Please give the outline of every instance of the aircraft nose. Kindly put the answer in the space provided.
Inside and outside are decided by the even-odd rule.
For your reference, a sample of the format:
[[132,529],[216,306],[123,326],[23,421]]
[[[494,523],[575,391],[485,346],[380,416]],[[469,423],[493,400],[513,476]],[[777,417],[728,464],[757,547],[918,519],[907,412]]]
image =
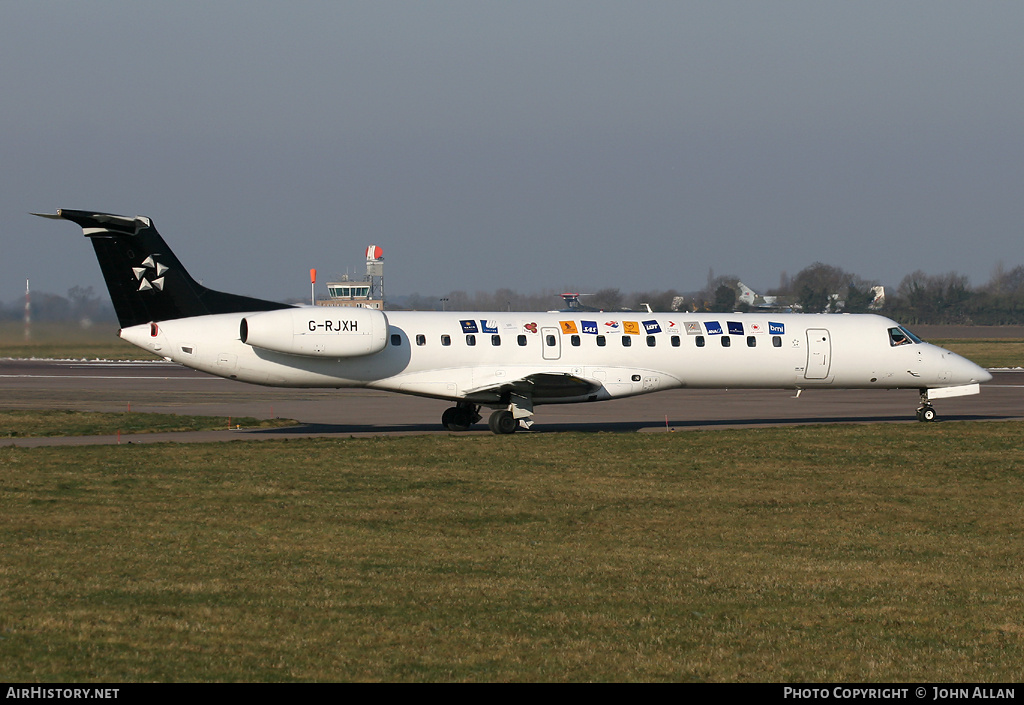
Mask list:
[[963,380],[961,383],[967,384],[980,383],[985,383],[990,381],[994,378],[991,373],[968,359],[957,356],[957,365],[954,372],[957,377]]

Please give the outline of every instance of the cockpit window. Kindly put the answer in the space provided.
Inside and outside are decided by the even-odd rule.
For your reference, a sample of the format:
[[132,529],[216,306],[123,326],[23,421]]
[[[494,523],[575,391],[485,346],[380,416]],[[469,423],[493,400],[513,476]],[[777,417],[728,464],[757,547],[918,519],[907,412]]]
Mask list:
[[901,327],[901,329],[905,335],[911,339],[915,343],[923,343],[924,341],[917,336],[915,334],[905,327]]
[[898,346],[919,343],[923,342],[918,337],[905,328],[898,327],[888,329],[891,346]]

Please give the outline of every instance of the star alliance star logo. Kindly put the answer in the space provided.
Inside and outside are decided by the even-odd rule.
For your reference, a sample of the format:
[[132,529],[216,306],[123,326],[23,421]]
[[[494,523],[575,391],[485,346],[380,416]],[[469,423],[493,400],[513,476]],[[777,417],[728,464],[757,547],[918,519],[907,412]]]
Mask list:
[[169,268],[155,260],[152,255],[146,258],[139,267],[133,267],[132,270],[136,278],[140,283],[138,291],[163,290],[164,286],[164,275]]

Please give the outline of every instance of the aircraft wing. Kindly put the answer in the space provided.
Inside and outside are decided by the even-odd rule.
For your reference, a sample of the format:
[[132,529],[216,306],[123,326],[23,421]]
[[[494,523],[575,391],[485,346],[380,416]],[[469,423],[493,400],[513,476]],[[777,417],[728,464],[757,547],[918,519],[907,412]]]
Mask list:
[[567,373],[533,373],[517,379],[503,381],[466,390],[467,399],[493,401],[510,392],[534,399],[549,399],[570,398],[584,396],[595,392],[601,388],[601,384]]

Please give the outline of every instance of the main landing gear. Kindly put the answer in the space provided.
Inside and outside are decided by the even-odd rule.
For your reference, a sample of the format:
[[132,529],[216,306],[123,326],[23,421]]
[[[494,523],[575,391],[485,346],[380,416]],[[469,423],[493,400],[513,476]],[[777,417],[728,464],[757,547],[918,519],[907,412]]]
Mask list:
[[[506,396],[507,407],[497,409],[490,414],[488,425],[491,431],[498,435],[505,435],[513,433],[521,426],[527,429],[532,425],[533,405],[531,397],[513,393]],[[442,415],[442,425],[449,431],[466,431],[474,424],[481,420],[480,409],[478,405],[467,402],[461,402],[456,406],[448,408]]]
[[501,435],[514,433],[517,429],[519,425],[519,421],[514,417],[512,411],[505,409],[500,409],[493,411],[489,418],[488,424],[491,431],[496,434]]
[[448,408],[442,415],[442,424],[448,431],[466,431],[474,424],[481,420],[478,406],[474,404],[460,404],[456,406]]
[[916,414],[918,421],[925,422],[932,422],[938,419],[937,414],[928,397],[927,390],[921,390],[920,401],[921,399],[921,406],[917,409]]

